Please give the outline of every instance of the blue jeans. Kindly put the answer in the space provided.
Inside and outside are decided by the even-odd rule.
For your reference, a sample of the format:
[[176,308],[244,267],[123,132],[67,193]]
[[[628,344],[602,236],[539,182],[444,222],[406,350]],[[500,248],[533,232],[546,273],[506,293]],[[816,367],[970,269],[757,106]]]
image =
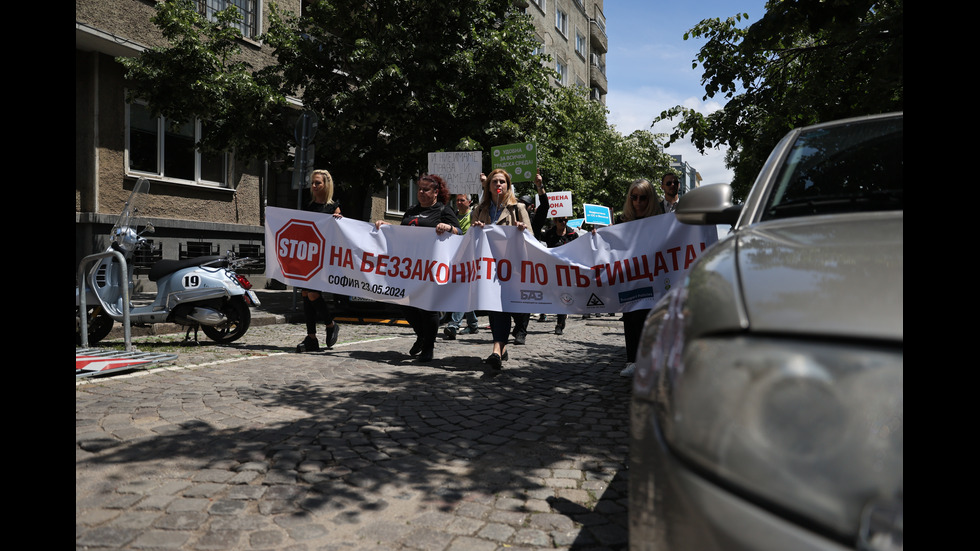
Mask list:
[[458,329],[461,321],[465,318],[468,327],[472,328],[476,328],[478,324],[477,317],[474,311],[467,312],[452,312],[451,319],[447,325],[455,329]]

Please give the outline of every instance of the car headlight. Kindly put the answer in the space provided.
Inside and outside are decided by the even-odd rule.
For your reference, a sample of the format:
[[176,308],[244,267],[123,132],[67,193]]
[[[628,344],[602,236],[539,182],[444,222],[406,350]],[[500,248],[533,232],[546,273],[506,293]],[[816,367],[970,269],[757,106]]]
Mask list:
[[[867,516],[866,509],[886,501],[901,500],[903,480],[903,353],[901,349],[745,337],[699,339],[690,343],[667,393],[661,423],[667,440],[676,453],[719,482],[770,508],[826,528],[844,538],[853,538],[863,531],[861,515]],[[901,524],[897,536],[901,542]]]

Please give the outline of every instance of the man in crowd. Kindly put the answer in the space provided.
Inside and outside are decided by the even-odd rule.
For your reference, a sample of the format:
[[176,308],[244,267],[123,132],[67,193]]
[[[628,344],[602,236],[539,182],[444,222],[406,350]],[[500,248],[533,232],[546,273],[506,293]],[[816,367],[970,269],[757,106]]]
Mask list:
[[[468,312],[453,312],[448,323],[443,332],[445,340],[455,340],[457,334],[474,334],[478,332],[478,322],[475,312],[472,311]],[[461,234],[465,234],[470,226],[471,207],[471,197],[467,194],[458,194],[455,199]],[[466,327],[462,329],[458,328],[465,317],[466,323]]]
[[679,188],[679,179],[674,173],[668,173],[663,175],[662,180],[662,189],[664,196],[661,205],[663,212],[666,213],[675,211],[677,204]]

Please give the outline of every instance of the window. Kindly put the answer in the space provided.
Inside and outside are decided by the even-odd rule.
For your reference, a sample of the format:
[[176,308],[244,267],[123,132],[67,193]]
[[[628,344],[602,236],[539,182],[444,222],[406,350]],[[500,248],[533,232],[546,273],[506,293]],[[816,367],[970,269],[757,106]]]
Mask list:
[[542,12],[546,12],[546,0],[530,0],[530,2],[536,5]]
[[593,53],[591,57],[591,65],[597,68],[601,74],[605,75],[605,64],[603,59],[597,54]]
[[539,38],[535,36],[536,42],[537,40],[538,45],[532,53],[532,55],[545,55],[545,46],[544,41]]
[[555,24],[556,28],[562,35],[567,37],[567,32],[568,18],[567,13],[560,8],[556,8],[556,20]]
[[564,61],[559,59],[556,63],[556,70],[558,74],[557,80],[558,84],[564,85],[567,83],[568,71],[568,66]]
[[195,146],[201,135],[201,122],[186,123],[174,128],[162,117],[153,117],[146,106],[140,103],[127,104],[127,142],[128,172],[147,174],[157,178],[190,182],[205,185],[227,187],[227,168],[228,157],[226,153],[212,154],[199,152]]
[[405,182],[394,185],[387,186],[387,199],[386,212],[392,212],[401,213],[409,209],[416,199],[416,180],[408,179]]
[[587,44],[585,35],[582,34],[580,30],[576,27],[575,44],[575,50],[578,55],[583,59],[585,59],[587,54],[586,53]]
[[212,20],[216,12],[222,11],[231,6],[236,7],[241,18],[237,26],[244,37],[252,38],[256,38],[260,32],[259,17],[261,13],[259,0],[195,0],[198,12]]

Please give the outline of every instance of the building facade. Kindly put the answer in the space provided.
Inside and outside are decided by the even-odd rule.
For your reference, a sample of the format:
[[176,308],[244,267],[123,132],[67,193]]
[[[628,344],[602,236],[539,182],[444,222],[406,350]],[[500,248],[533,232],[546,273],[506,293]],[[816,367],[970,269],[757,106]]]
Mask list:
[[670,167],[679,173],[680,184],[678,193],[681,195],[700,186],[702,182],[702,178],[695,168],[691,166],[688,162],[684,161],[681,155],[671,155],[673,161]]
[[524,11],[532,18],[536,37],[543,53],[551,56],[553,67],[558,75],[551,84],[557,86],[580,86],[589,89],[591,98],[604,104],[608,88],[605,70],[605,63],[608,44],[602,0],[526,0]]
[[[153,117],[144,104],[127,102],[123,67],[115,58],[134,56],[146,49],[167,44],[158,28],[151,22],[157,2],[153,0],[76,0],[76,268],[84,256],[104,250],[108,245],[107,236],[138,178],[144,177],[151,181],[151,195],[141,209],[141,219],[154,225],[155,232],[146,236],[152,245],[137,261],[137,274],[158,258],[172,259],[234,251],[247,256],[263,255],[264,208],[279,187],[275,184],[284,177],[276,167],[264,162],[243,162],[230,153],[209,156],[195,150],[194,144],[201,131],[198,120],[175,129],[161,117]],[[269,49],[254,39],[266,28],[268,2],[264,0],[199,0],[199,9],[207,15],[234,4],[243,15],[241,49],[245,60],[257,68],[275,61]],[[279,0],[279,5],[299,13],[301,0]],[[137,284],[153,286],[144,280]]]

